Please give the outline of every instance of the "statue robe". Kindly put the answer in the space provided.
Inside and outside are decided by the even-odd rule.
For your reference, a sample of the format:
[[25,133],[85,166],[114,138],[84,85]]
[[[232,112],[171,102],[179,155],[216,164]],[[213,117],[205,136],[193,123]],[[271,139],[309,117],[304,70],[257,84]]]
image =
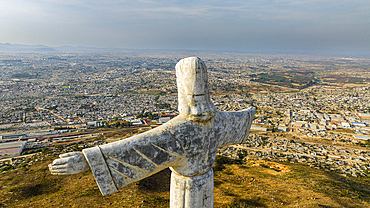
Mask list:
[[83,150],[83,153],[92,171],[100,190],[103,195],[114,193],[120,188],[156,173],[168,167],[177,174],[189,177],[207,173],[214,164],[218,147],[231,144],[238,144],[243,143],[247,140],[250,128],[254,115],[254,109],[250,108],[242,111],[232,112],[222,112],[218,111],[212,119],[205,122],[200,121],[198,122],[190,120],[184,116],[180,115],[174,118],[163,125],[141,134],[119,141]]

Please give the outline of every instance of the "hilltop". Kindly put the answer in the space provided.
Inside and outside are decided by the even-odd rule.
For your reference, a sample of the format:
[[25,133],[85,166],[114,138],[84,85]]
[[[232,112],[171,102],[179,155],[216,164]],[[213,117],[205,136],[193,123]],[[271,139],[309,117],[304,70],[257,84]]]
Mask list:
[[[370,177],[353,178],[340,176],[336,173],[319,169],[315,169],[303,164],[282,162],[278,163],[261,160],[246,161],[229,159],[225,157],[219,157],[214,167],[215,182],[214,207],[352,207],[370,207]],[[59,153],[44,152],[34,155],[29,161],[30,166],[25,166],[21,169],[3,172],[0,177],[0,207],[58,207],[62,206],[73,207],[169,207],[169,199],[170,169],[165,170],[139,182],[130,185],[122,189],[118,193],[106,196],[101,195],[91,172],[87,171],[81,174],[66,176],[59,176],[51,175],[47,167]]]

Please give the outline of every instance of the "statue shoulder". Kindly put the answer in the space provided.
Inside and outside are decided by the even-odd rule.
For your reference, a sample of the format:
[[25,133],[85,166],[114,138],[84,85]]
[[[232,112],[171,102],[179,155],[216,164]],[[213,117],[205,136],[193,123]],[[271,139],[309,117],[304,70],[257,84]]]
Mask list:
[[253,115],[254,117],[255,109],[254,107],[249,107],[249,108],[238,111],[217,111],[215,117],[218,118],[224,118],[232,116],[246,116]]

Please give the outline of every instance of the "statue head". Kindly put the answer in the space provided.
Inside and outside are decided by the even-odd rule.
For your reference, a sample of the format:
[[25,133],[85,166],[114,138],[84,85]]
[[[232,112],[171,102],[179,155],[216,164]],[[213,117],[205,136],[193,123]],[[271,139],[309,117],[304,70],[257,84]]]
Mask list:
[[206,66],[202,60],[197,57],[190,57],[180,60],[176,65],[176,71],[178,91],[178,100],[179,104],[178,108],[180,115],[186,116],[190,119],[196,121],[205,121],[210,119],[214,117],[215,113],[215,107],[209,96],[207,70]]

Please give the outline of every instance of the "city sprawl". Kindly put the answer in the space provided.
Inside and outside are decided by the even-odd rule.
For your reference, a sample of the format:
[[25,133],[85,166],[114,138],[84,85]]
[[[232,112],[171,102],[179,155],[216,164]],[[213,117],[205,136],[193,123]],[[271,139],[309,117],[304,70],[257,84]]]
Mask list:
[[[31,161],[26,159],[27,155],[46,148],[53,148],[53,154],[75,148],[96,145],[122,139],[114,135],[107,137],[108,132],[127,130],[131,133],[137,130],[144,131],[162,124],[177,115],[177,93],[175,65],[180,59],[190,55],[185,53],[152,53],[127,52],[123,53],[48,53],[0,54],[0,146],[1,168],[8,171],[9,158],[13,157],[12,164],[13,168],[20,168],[25,164],[31,164],[40,158]],[[241,110],[252,106],[256,107],[256,113],[247,144],[219,148],[218,154],[240,160],[253,160],[262,159],[274,161],[286,161],[303,163],[313,167],[337,172],[348,177],[363,177],[369,175],[370,147],[370,59],[283,55],[261,55],[230,53],[197,53],[208,67],[211,98],[218,110],[225,111]]]

